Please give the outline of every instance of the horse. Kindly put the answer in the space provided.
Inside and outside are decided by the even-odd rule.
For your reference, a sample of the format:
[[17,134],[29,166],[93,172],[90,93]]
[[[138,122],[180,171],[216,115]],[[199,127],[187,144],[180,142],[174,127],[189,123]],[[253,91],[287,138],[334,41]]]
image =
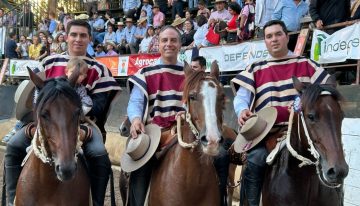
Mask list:
[[335,89],[336,82],[331,76],[325,85],[316,84],[302,83],[295,77],[293,77],[294,87],[300,94],[299,98],[295,102],[290,116],[286,142],[286,146],[282,149],[273,163],[266,169],[264,182],[262,190],[262,202],[264,206],[269,206],[273,205],[280,206],[298,205],[319,206],[317,205],[336,206],[343,205],[343,182],[348,173],[349,168],[345,161],[341,138],[341,126],[344,115],[339,102],[342,99],[340,93]]
[[213,161],[215,156],[219,154],[219,143],[221,139],[223,118],[222,113],[224,105],[224,94],[218,79],[219,72],[217,64],[213,62],[210,76],[202,71],[193,71],[186,63],[184,68],[185,74],[185,81],[183,95],[183,100],[186,106],[186,123],[182,124],[179,117],[177,123],[177,137],[178,143],[171,147],[168,151],[159,161],[154,169],[150,183],[150,190],[148,198],[148,206],[156,205],[157,206],[169,205],[173,206],[180,205],[192,205],[205,206],[220,205],[220,200],[219,183]]
[[34,108],[34,115],[36,128],[34,136],[32,140],[32,152],[30,152],[20,175],[16,190],[15,205],[90,205],[90,180],[83,164],[77,161],[81,145],[79,138],[81,117],[83,117],[80,98],[73,87],[80,72],[74,72],[68,81],[64,78],[49,79],[45,81],[41,80],[35,73],[28,69],[31,80],[39,90],[37,101]]

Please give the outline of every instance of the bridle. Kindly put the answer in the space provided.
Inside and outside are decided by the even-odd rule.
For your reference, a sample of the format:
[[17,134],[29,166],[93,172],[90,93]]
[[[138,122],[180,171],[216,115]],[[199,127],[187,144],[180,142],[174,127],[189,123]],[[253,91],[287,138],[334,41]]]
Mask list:
[[[310,137],[309,133],[305,120],[302,108],[301,107],[301,101],[300,97],[297,97],[292,107],[290,114],[288,128],[286,138],[286,144],[287,148],[292,156],[299,160],[301,163],[298,165],[300,168],[306,165],[313,165],[316,167],[316,171],[321,183],[327,187],[332,188],[337,188],[341,186],[341,184],[337,184],[335,183],[331,184],[324,180],[325,179],[326,179],[323,175],[320,163],[319,162],[320,158],[320,154],[319,153],[314,146],[313,142]],[[301,123],[303,127],[307,142],[309,146],[308,150],[313,157],[314,157],[315,161],[313,161],[301,155],[291,146],[290,139],[293,120],[295,113],[297,113],[298,117],[298,119],[301,119]],[[298,136],[299,140],[301,139],[300,130],[300,121],[298,121]],[[331,95],[331,93],[327,91],[322,91],[320,95]]]

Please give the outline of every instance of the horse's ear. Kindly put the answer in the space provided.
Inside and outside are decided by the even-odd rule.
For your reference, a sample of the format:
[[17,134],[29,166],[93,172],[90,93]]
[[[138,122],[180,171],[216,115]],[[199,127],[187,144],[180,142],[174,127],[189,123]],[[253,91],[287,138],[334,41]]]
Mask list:
[[327,80],[325,84],[330,86],[336,88],[337,84],[336,80],[336,76],[334,74],[330,76]]
[[76,67],[72,73],[69,78],[69,84],[73,87],[75,87],[77,81],[80,74],[80,64],[79,62],[76,66]]
[[184,61],[184,69],[185,77],[191,76],[189,75],[195,71],[191,68],[191,66],[186,62],[188,61]]
[[37,75],[28,67],[27,68],[29,75],[30,79],[38,89],[42,89],[44,85],[44,81]]
[[293,76],[292,75],[293,84],[294,88],[300,93],[302,93],[302,92],[305,88],[306,87],[305,84],[300,81],[297,77]]
[[210,75],[218,80],[219,80],[220,73],[219,71],[219,67],[217,62],[216,60],[212,62],[211,67]]

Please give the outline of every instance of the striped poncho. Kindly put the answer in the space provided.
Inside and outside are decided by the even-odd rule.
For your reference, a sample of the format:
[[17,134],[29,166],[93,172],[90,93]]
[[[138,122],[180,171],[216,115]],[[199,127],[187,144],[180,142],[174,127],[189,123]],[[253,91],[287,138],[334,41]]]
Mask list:
[[297,77],[301,82],[320,83],[325,83],[329,76],[326,71],[313,61],[301,56],[294,56],[283,59],[277,60],[265,60],[253,63],[231,80],[231,85],[235,95],[239,87],[243,87],[251,92],[250,101],[250,111],[257,112],[262,109],[262,108],[272,106],[276,108],[278,112],[278,116],[276,124],[286,124],[288,120],[289,116],[288,108],[298,94],[293,85],[292,76]]
[[175,121],[175,117],[176,113],[183,110],[182,105],[182,85],[185,78],[183,68],[182,66],[174,65],[153,65],[155,66],[146,67],[139,71],[133,76],[129,78],[128,85],[131,91],[134,84],[138,86],[144,95],[143,122],[150,123],[156,124],[162,128],[170,127]]

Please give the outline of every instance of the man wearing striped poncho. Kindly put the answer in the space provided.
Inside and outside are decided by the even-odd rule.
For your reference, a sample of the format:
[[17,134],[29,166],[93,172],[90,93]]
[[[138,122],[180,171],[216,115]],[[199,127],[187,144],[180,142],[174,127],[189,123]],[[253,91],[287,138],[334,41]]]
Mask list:
[[[288,107],[293,101],[295,97],[298,93],[293,86],[292,76],[295,76],[303,82],[320,83],[325,83],[329,76],[326,71],[311,60],[304,57],[294,55],[289,51],[287,46],[289,39],[285,25],[282,21],[274,20],[269,22],[264,26],[265,38],[265,44],[272,58],[253,63],[235,77],[231,82],[233,90],[236,95],[234,102],[234,108],[237,115],[239,124],[241,127],[252,114],[266,107],[275,107],[278,113],[275,125],[286,125],[289,117]],[[263,143],[261,143],[247,152],[247,166],[244,172],[242,190],[246,196],[250,206],[259,205],[261,190],[265,171],[267,152]],[[244,204],[244,200],[240,199],[240,205]]]

